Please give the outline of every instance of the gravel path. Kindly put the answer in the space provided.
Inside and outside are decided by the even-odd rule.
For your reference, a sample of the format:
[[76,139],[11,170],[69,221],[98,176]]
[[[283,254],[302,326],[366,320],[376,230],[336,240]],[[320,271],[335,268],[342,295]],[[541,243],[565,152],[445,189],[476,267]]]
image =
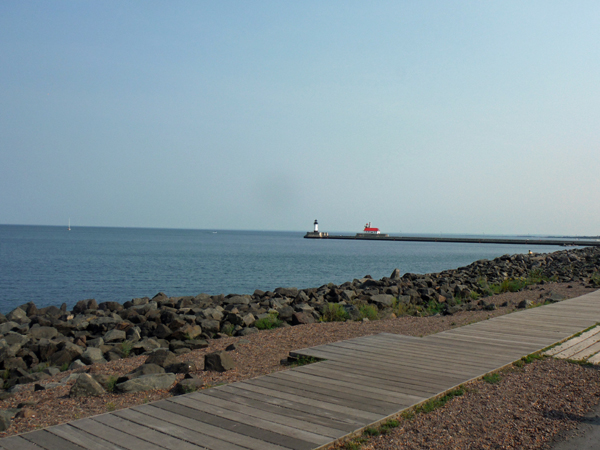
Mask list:
[[[477,381],[463,397],[459,397],[433,413],[404,422],[402,426],[391,434],[368,443],[364,448],[399,448],[397,442],[411,441],[414,448],[541,448],[551,437],[573,425],[573,417],[578,417],[599,399],[597,371],[564,362],[548,359],[505,374],[500,384],[490,385]],[[229,338],[211,341],[209,348],[182,355],[179,360],[192,362],[197,368],[196,373],[203,378],[207,386],[243,380],[285,369],[280,362],[290,351],[356,337],[386,332],[417,336],[427,335],[511,312],[516,304],[523,299],[536,300],[554,290],[571,298],[593,291],[579,283],[549,283],[520,292],[504,294],[484,299],[499,306],[508,301],[508,306],[491,311],[460,312],[452,316],[404,317],[367,322],[323,323],[283,328],[262,332],[242,338]],[[74,399],[68,397],[70,383],[65,386],[34,392],[32,385],[25,385],[25,389],[0,402],[0,408],[26,407],[7,432],[0,433],[2,437],[157,400],[174,395],[171,391],[155,391],[133,394],[107,394],[103,396]],[[231,353],[238,367],[226,373],[202,372],[205,353],[223,349],[235,342],[238,348]],[[146,357],[139,356],[89,367],[90,373],[125,374],[143,363]],[[66,376],[68,372],[56,376],[51,381],[58,381]],[[540,411],[536,416],[529,412],[530,408]],[[558,416],[548,415],[554,410]]]

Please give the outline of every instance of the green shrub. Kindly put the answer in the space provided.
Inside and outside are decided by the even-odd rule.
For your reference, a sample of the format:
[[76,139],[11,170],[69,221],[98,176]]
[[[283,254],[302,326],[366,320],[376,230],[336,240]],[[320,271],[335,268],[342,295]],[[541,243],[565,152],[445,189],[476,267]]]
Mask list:
[[110,376],[108,379],[107,383],[106,381],[106,390],[110,392],[114,392],[115,390],[116,383],[118,378],[115,376]]
[[254,326],[260,330],[264,330],[273,329],[281,326],[282,322],[278,317],[277,313],[270,313],[268,316],[257,320],[254,325]]
[[326,322],[346,321],[349,317],[348,313],[341,304],[335,303],[326,303],[324,307],[322,312],[322,316],[321,320]]
[[133,344],[129,341],[125,341],[120,344],[121,351],[122,351],[125,358],[129,357],[131,353],[133,346]]
[[226,324],[221,330],[221,332],[229,336],[232,336],[235,328],[236,327],[232,324]]
[[379,319],[379,315],[378,308],[374,305],[365,304],[360,306],[359,309],[361,319],[366,318],[370,320],[377,320]]

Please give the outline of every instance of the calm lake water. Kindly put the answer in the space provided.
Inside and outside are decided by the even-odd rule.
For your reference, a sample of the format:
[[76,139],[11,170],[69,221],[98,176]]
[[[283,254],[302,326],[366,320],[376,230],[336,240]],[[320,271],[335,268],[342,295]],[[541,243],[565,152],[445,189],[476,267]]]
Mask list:
[[396,266],[401,272],[428,273],[464,266],[480,259],[491,259],[504,254],[558,251],[562,247],[479,244],[388,242],[303,239],[303,232],[283,232],[108,228],[82,227],[67,231],[66,227],[0,225],[0,312],[5,313],[26,302],[33,301],[40,307],[66,302],[69,308],[81,299],[94,298],[98,301],[126,301],[136,297],[153,296],[161,290],[169,296],[230,293],[251,294],[255,289],[272,290],[279,286],[316,287],[332,282],[338,284],[369,274],[375,278],[388,277]]

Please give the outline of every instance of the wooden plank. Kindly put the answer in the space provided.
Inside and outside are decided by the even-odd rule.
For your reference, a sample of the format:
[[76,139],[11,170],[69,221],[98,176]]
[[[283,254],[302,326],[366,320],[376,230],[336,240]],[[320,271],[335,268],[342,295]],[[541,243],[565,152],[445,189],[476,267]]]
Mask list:
[[[218,442],[218,445],[225,448],[232,448],[234,444],[240,448],[259,450],[267,449],[272,450],[282,450],[284,447],[274,445],[238,434],[214,427],[210,435],[201,432],[207,428],[207,426],[196,421],[173,414],[170,415],[170,421],[165,417],[170,414],[163,411],[159,418],[130,409],[124,409],[114,415],[119,417],[141,425],[145,425],[158,431],[175,437],[184,441],[196,443],[205,446],[204,448],[215,448],[211,443]],[[188,425],[187,429],[184,425]]]
[[430,347],[428,342],[424,342],[420,347],[410,347],[394,350],[384,349],[375,345],[370,345],[349,344],[338,347],[352,350],[373,356],[385,358],[392,360],[412,361],[433,360],[440,364],[455,364],[460,361],[461,366],[472,369],[480,369],[484,360],[486,364],[492,364],[497,360],[502,359],[498,356],[489,354],[484,357],[476,355],[471,352],[467,352],[462,347],[450,349],[444,353],[440,353],[439,349]]
[[233,393],[240,397],[247,398],[254,401],[275,407],[281,407],[294,413],[300,414],[306,413],[319,419],[324,419],[349,427],[351,431],[355,431],[369,422],[365,420],[360,420],[355,417],[339,412],[334,412],[320,407],[307,405],[307,404],[298,402],[260,394],[248,390],[242,389],[236,384],[208,390],[205,393],[226,392]]
[[353,393],[336,391],[331,390],[326,387],[322,387],[309,384],[292,381],[269,376],[254,380],[251,382],[264,386],[270,386],[274,389],[281,390],[285,392],[299,393],[310,396],[317,396],[327,401],[338,400],[344,405],[355,407],[363,410],[385,415],[389,414],[396,409],[396,405],[393,403],[371,400],[365,397],[360,398],[352,396]]
[[600,353],[597,354],[591,357],[586,361],[593,364],[599,364],[600,362]]
[[322,398],[311,398],[305,395],[300,395],[273,389],[269,386],[267,387],[253,384],[249,381],[244,383],[236,383],[234,387],[262,395],[269,396],[270,398],[296,402],[310,407],[314,406],[322,409],[331,411],[334,413],[340,413],[352,417],[356,420],[365,424],[371,423],[379,420],[380,415],[355,408],[345,406],[335,402],[323,401]]
[[13,436],[1,439],[0,443],[3,448],[7,450],[40,450],[43,448],[21,437],[25,435],[21,435],[19,436]]
[[[350,362],[332,361],[328,361],[327,365],[311,368],[309,373],[313,374],[317,374],[324,377],[358,383],[368,386],[392,389],[402,394],[410,394],[412,391],[426,393],[436,392],[448,385],[459,382],[465,378],[449,377],[440,374],[437,377],[422,381],[419,376],[423,372],[420,370],[413,370],[409,367],[394,371],[387,371],[381,368],[373,367],[357,367]],[[422,394],[414,394],[420,396]]]
[[310,413],[310,412],[287,408],[284,406],[278,406],[271,404],[263,399],[253,399],[241,394],[237,392],[226,391],[218,389],[209,389],[203,392],[206,395],[230,401],[249,407],[253,408],[258,411],[266,412],[283,416],[296,418],[308,422],[323,425],[329,428],[337,429],[347,433],[351,432],[360,427],[348,424],[344,422],[336,421],[323,416]]
[[574,354],[570,357],[570,359],[577,360],[582,360],[594,355],[599,352],[600,352],[600,343],[596,342],[584,349]]
[[293,384],[295,383],[320,386],[326,389],[330,389],[335,392],[348,393],[350,388],[351,398],[355,398],[360,401],[364,398],[370,401],[375,401],[382,404],[396,404],[396,402],[403,402],[407,399],[405,395],[392,392],[373,387],[354,384],[340,383],[339,378],[328,376],[322,376],[322,372],[316,369],[308,368],[303,371],[299,371],[279,373],[273,373],[272,377],[287,381]]
[[62,449],[67,450],[82,450],[82,447],[44,430],[39,430],[41,431],[32,432],[21,435],[23,438],[33,443],[46,450]]
[[113,443],[128,450],[164,450],[164,448],[156,445],[146,440],[141,439],[107,426],[88,418],[89,419],[82,419],[69,423],[73,426],[88,433]]
[[213,450],[244,450],[243,447],[236,446],[220,440],[210,438],[206,436],[202,441],[203,447],[196,445],[163,432],[159,432],[152,428],[126,419],[122,415],[118,416],[113,414],[105,414],[94,418],[94,420],[115,429],[144,440],[148,440],[155,444],[167,449],[176,450],[204,450],[208,449]]
[[[514,346],[507,344],[484,344],[470,340],[464,340],[459,345],[450,341],[439,339],[435,339],[436,334],[422,339],[425,352],[442,352],[451,355],[461,352],[468,352],[467,357],[472,356],[476,358],[485,357],[490,355],[490,349],[493,348],[494,355],[503,356],[514,353]],[[407,346],[402,346],[401,351],[406,348],[419,350],[419,343],[412,343]],[[371,342],[370,335],[364,341]],[[387,336],[380,340],[389,340]]]
[[401,348],[397,347],[393,349],[383,347],[380,342],[370,342],[366,340],[362,343],[340,343],[332,344],[332,346],[363,352],[367,354],[392,358],[403,358],[410,357],[423,359],[428,357],[433,358],[441,362],[455,362],[457,357],[461,357],[461,362],[468,366],[476,368],[479,364],[482,358],[477,356],[472,353],[465,354],[462,348],[449,348],[445,353],[440,353],[438,348],[427,341],[425,341],[419,345],[408,345]]
[[430,392],[442,389],[450,383],[438,381],[434,382],[422,382],[413,376],[407,375],[403,376],[398,372],[382,372],[375,369],[371,372],[353,367],[348,363],[333,363],[320,367],[313,367],[295,371],[288,375],[294,379],[306,380],[310,384],[312,380],[329,383],[334,383],[342,389],[353,389],[360,385],[360,391],[374,399],[387,399],[391,402],[398,401],[402,403],[406,400],[407,390]]
[[219,438],[250,449],[259,450],[280,450],[284,449],[301,450],[306,450],[314,448],[313,444],[300,440],[296,440],[280,434],[256,428],[249,425],[219,418],[190,408],[165,401],[161,401],[148,405],[144,408],[134,408],[130,411],[149,417],[148,422],[156,421],[157,427],[160,422],[164,422],[164,426],[176,425],[184,429],[181,433],[192,437],[198,434]]
[[207,404],[230,411],[240,413],[248,416],[270,421],[279,424],[291,427],[296,429],[310,432],[333,439],[336,439],[346,434],[343,430],[331,428],[320,424],[304,421],[300,419],[280,414],[273,413],[247,406],[230,400],[233,395],[225,395],[230,398],[224,399],[207,395],[203,393],[194,399]]
[[597,327],[584,333],[577,337],[572,338],[558,346],[555,347],[545,352],[545,354],[551,356],[561,352],[565,350],[575,346],[580,343],[597,335],[597,339],[600,339],[600,328]]
[[60,425],[47,428],[46,431],[47,431],[86,449],[101,450],[122,450],[122,448],[112,443],[93,435],[87,433],[68,424]]
[[[405,365],[409,364],[413,367],[418,367],[428,369],[432,368],[432,361],[413,359],[408,360],[404,363],[400,363],[391,361],[385,361],[385,359],[372,357],[362,354],[356,352],[346,351],[334,348],[329,348],[320,351],[319,354],[329,360],[342,361],[348,360],[355,361],[360,360],[366,363],[399,368]],[[444,364],[444,370],[450,374],[460,376],[467,376],[474,372],[460,365],[458,362],[453,364]],[[439,371],[439,365],[435,368]]]
[[425,381],[420,380],[417,372],[405,372],[387,373],[375,368],[371,369],[357,368],[349,363],[333,362],[326,366],[311,368],[311,373],[318,374],[324,377],[342,380],[353,383],[358,383],[367,386],[371,386],[385,388],[406,395],[414,395],[418,398],[423,397],[427,398],[444,389],[449,385],[453,385],[464,379],[462,378],[447,378],[443,379],[439,378],[434,382],[429,380]]
[[297,429],[292,427],[279,424],[266,420],[261,419],[210,405],[195,398],[196,394],[189,394],[189,395],[171,398],[168,401],[195,409],[214,415],[243,423],[251,423],[253,427],[260,428],[264,430],[273,431],[293,438],[300,439],[315,444],[324,445],[332,440],[322,435]]
[[290,394],[315,400],[321,400],[325,403],[335,404],[340,406],[344,406],[357,411],[361,411],[367,413],[373,413],[376,417],[373,421],[379,420],[382,413],[382,409],[378,407],[374,407],[370,405],[365,405],[352,401],[329,395],[325,395],[318,392],[308,391],[304,389],[291,387],[279,383],[267,381],[263,377],[255,379],[249,380],[247,384],[270,389],[277,392]]

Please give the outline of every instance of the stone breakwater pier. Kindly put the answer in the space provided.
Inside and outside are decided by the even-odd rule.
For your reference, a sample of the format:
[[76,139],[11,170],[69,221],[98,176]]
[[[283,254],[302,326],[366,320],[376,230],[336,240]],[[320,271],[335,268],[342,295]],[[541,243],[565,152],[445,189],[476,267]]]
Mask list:
[[332,235],[322,232],[309,232],[303,237],[309,239],[333,239],[356,240],[383,241],[414,242],[462,243],[483,244],[543,245],[569,246],[592,247],[600,247],[600,240],[582,239],[551,239],[499,238],[481,238],[414,236],[390,236],[386,234],[375,234],[359,233],[355,235]]

